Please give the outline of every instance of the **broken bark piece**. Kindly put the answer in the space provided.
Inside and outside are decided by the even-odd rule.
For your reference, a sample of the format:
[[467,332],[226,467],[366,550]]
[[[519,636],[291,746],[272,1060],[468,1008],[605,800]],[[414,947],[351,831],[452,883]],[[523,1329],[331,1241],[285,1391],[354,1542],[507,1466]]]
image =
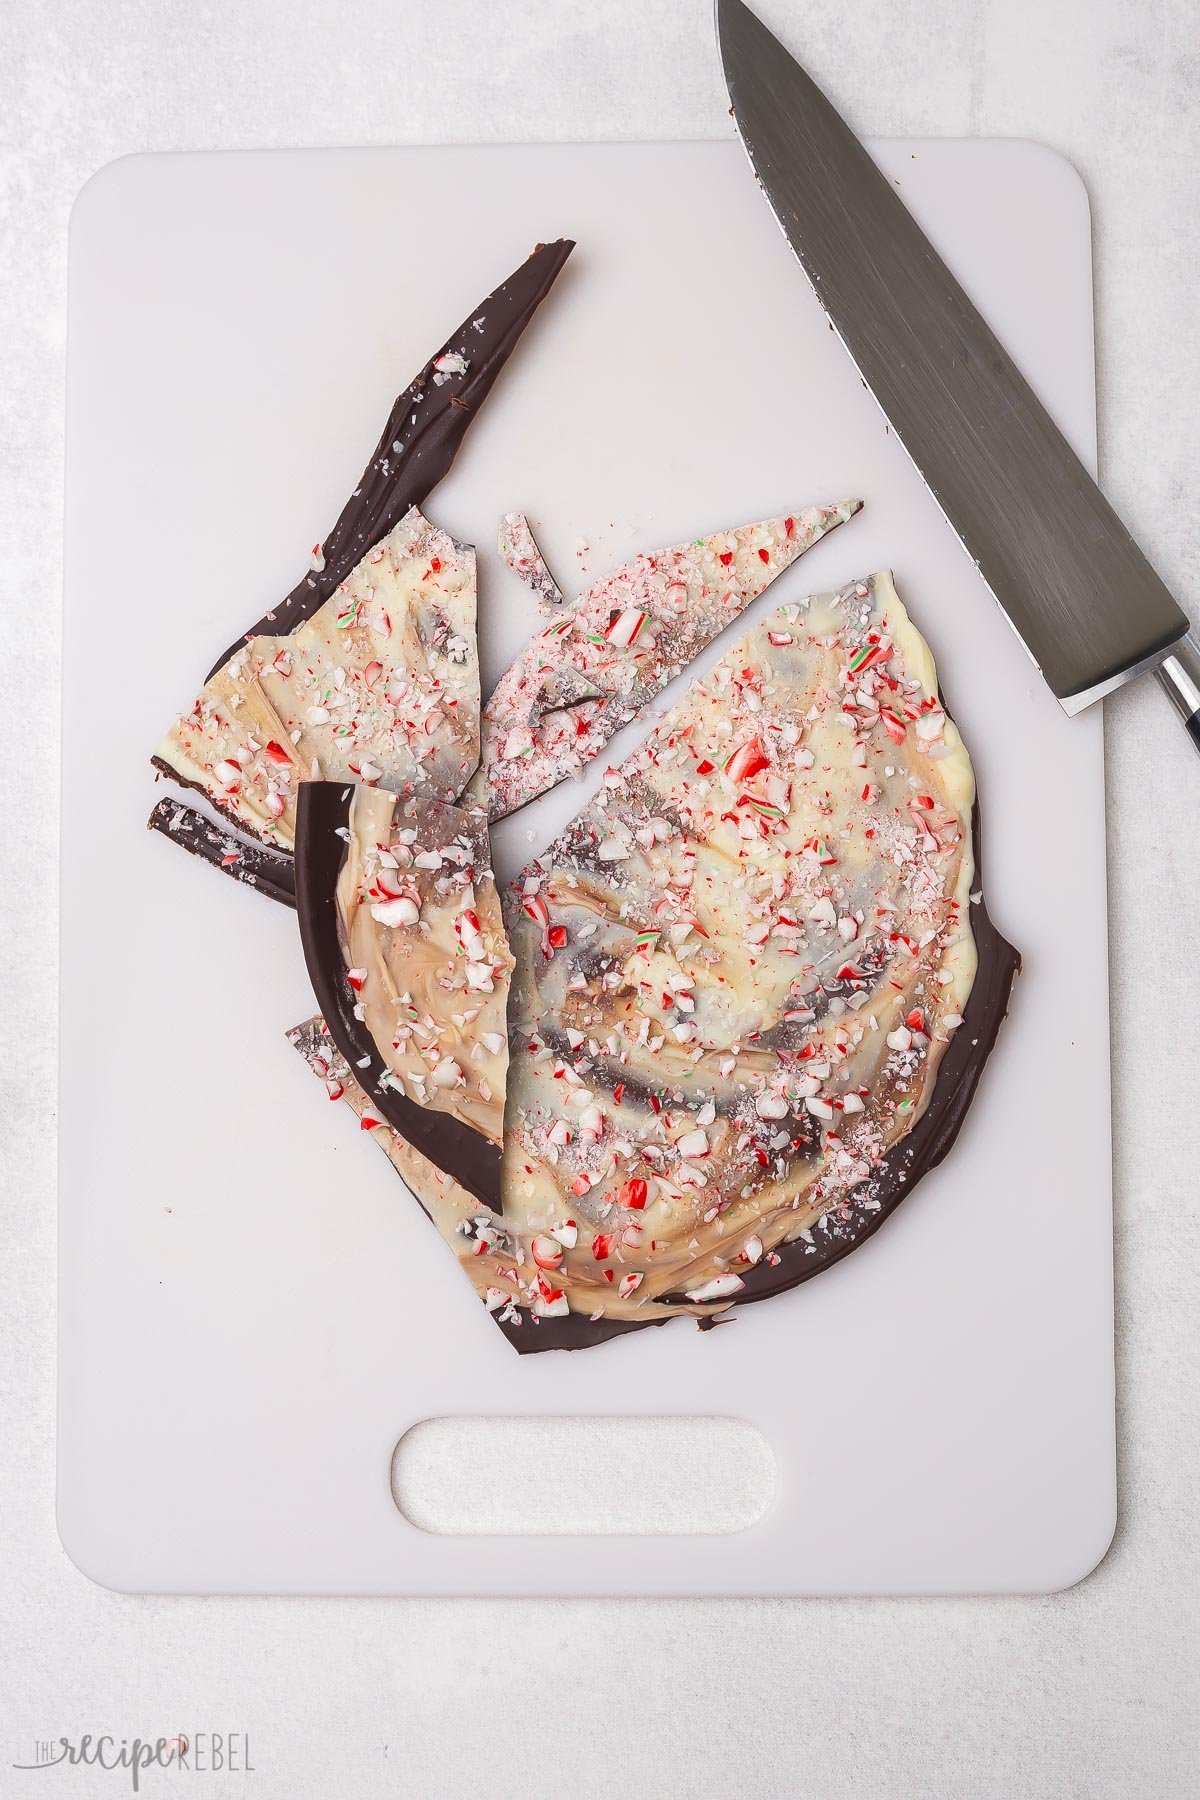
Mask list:
[[437,804],[405,808],[391,795],[336,783],[308,782],[300,791],[295,858],[297,909],[306,964],[329,1033],[380,1115],[432,1162],[493,1210],[500,1209],[499,1176],[507,1054],[505,1011],[511,965],[491,869],[483,812]]
[[[581,1348],[685,1314],[707,1328],[733,1307],[768,1298],[805,1281],[864,1243],[954,1143],[1002,1024],[1020,958],[990,922],[980,891],[979,825],[970,760],[939,696],[931,656],[883,573],[776,613],[743,639],[662,723],[515,889],[512,928],[517,961],[504,1161],[493,1218],[473,1216],[460,1198],[455,1247],[474,1287],[520,1352]],[[431,1217],[447,1207],[446,1178],[373,1122],[367,1122]],[[338,1088],[359,1111],[348,1073]]]
[[323,605],[373,546],[388,534],[413,506],[421,506],[448,471],[468,427],[532,317],[553,284],[575,245],[570,239],[538,245],[523,264],[479,304],[397,398],[366,470],[325,541],[314,546],[310,568],[293,589],[226,651],[209,672],[208,680],[253,636],[288,634]]
[[292,858],[273,851],[263,845],[249,842],[181,800],[163,798],[154,807],[147,822],[148,829],[159,831],[211,866],[286,906],[295,909],[294,867]]
[[554,1284],[573,1313],[649,1323],[670,1309],[706,1316],[801,1283],[866,1240],[952,1144],[1002,1021],[1020,959],[987,919],[979,889],[974,777],[962,740],[940,701],[932,658],[885,572],[768,616],[698,683],[515,886],[510,935],[518,970],[510,1009],[513,1049],[502,1187],[506,1228],[518,1242],[572,1240],[552,1254]]
[[[504,817],[574,773],[809,547],[860,509],[861,501],[849,499],[830,506],[816,507],[636,557],[596,584],[543,628],[501,678],[484,709],[481,764],[491,820]],[[602,697],[555,697],[556,685],[572,680],[592,685]]]
[[[478,306],[396,400],[367,469],[325,542],[314,547],[310,568],[295,588],[221,657],[205,679],[220,686],[232,660],[246,658],[251,638],[288,636],[315,617],[344,583],[422,502],[448,470],[470,422],[574,248],[572,240],[537,245],[530,258]],[[164,775],[207,794],[217,809],[285,853],[290,850],[294,808],[293,783],[305,772],[285,735],[267,735],[257,749],[240,737],[230,719],[231,742],[256,764],[247,783],[240,756],[214,755],[221,730],[205,742],[208,720],[197,714],[190,730],[171,734],[152,760]],[[211,831],[177,828],[164,834],[243,880],[245,868],[215,855]],[[272,725],[270,697],[260,681],[250,710],[262,713],[262,725]],[[234,676],[220,697],[246,704]],[[325,772],[357,775],[348,761]],[[149,823],[157,830],[165,818],[156,808]],[[253,673],[253,655],[238,666]],[[246,883],[273,892],[264,880]],[[367,679],[369,663],[359,673]]]
[[185,786],[197,789],[240,826],[287,852],[294,843],[296,797],[300,784],[314,777],[378,783],[392,791],[446,799],[459,794],[477,765],[479,752],[479,679],[476,646],[476,575],[474,550],[457,543],[413,507],[313,615],[288,637],[255,637],[212,677],[189,713],[179,718],[154,755],[155,766]]
[[404,1183],[448,1245],[479,1298],[512,1345],[521,1353],[586,1347],[640,1326],[605,1320],[592,1321],[572,1313],[539,1318],[530,1308],[530,1291],[540,1274],[527,1249],[513,1240],[501,1220],[488,1210],[481,1213],[477,1199],[449,1174],[435,1166],[377,1112],[318,1016],[287,1032],[288,1040],[323,1083],[329,1100],[344,1100],[391,1162]]
[[507,565],[537,596],[540,609],[544,614],[554,614],[564,603],[564,596],[548,567],[535,540],[527,518],[522,513],[506,513],[501,520],[498,536],[498,552]]

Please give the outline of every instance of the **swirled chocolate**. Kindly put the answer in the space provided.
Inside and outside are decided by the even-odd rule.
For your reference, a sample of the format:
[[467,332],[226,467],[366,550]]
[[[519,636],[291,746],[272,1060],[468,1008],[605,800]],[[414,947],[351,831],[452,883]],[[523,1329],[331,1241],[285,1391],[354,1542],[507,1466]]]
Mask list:
[[435,800],[457,797],[478,763],[480,694],[476,636],[476,573],[474,549],[457,543],[414,508],[367,555],[327,602],[288,637],[255,637],[212,677],[189,712],[178,719],[157,750],[154,763],[182,785],[198,789],[237,826],[285,852],[293,848],[297,788],[308,779],[338,779],[378,783],[392,791]]
[[1005,1006],[1017,956],[987,926],[986,1019],[978,1030],[964,1024],[980,961],[972,920],[974,782],[966,749],[939,699],[932,660],[885,573],[779,612],[746,636],[667,718],[522,880],[510,929],[516,958],[503,1218],[533,1262],[530,1311],[651,1322],[672,1308],[701,1313],[792,1284],[861,1238],[931,1162],[908,1143],[939,1091],[944,1060],[968,1028],[977,1050],[951,1071],[959,1096],[969,1094]]
[[473,791],[486,799],[490,819],[504,817],[574,773],[809,547],[860,509],[861,501],[848,499],[831,506],[813,507],[637,557],[592,586],[571,608],[557,607],[537,568],[545,569],[528,529],[502,540],[502,550],[537,587],[551,619],[499,681],[483,712],[481,772]]
[[359,787],[351,793],[346,854],[337,882],[337,909],[350,976],[366,1026],[389,1071],[390,1079],[420,1104],[450,1113],[500,1147],[502,1143],[507,1060],[506,1012],[512,963],[492,874],[486,826],[479,814],[451,807],[409,808],[384,791]]
[[498,1211],[507,1059],[506,1010],[511,962],[490,864],[490,850],[483,813],[438,803],[408,804],[384,790],[310,781],[301,788],[295,858],[297,909],[306,964],[330,1035],[380,1120],[386,1120],[443,1173],[453,1174],[477,1200]]
[[[981,896],[974,781],[963,742],[940,702],[932,661],[885,573],[780,612],[746,637],[662,724],[516,887],[511,935],[516,958],[504,1165],[498,1216],[482,1219],[463,1200],[449,1235],[475,1287],[519,1351],[582,1347],[688,1312],[702,1323],[805,1281],[868,1238],[954,1142],[1002,1023],[1020,958],[989,920]],[[398,1145],[383,1145],[432,1217],[445,1202],[445,1179]]]

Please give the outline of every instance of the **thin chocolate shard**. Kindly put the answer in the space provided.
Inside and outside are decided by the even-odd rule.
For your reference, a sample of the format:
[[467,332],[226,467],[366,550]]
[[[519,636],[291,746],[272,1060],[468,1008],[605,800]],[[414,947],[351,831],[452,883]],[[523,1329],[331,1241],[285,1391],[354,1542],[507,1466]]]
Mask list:
[[[570,608],[561,608],[502,676],[483,711],[481,775],[473,792],[486,791],[490,820],[505,817],[575,773],[778,576],[819,539],[860,510],[861,501],[849,498],[832,505],[812,507],[639,556],[596,583]],[[600,692],[590,700],[577,685],[573,697],[546,703],[547,683],[586,682]]]
[[314,548],[313,565],[290,592],[229,647],[208,672],[209,681],[252,636],[288,634],[320,608],[374,544],[389,533],[413,505],[420,506],[447,473],[470,424],[536,310],[552,286],[575,244],[570,239],[537,245],[530,257],[473,311],[395,401],[379,441],[359,483],[323,543]]
[[525,514],[508,513],[502,516],[498,534],[498,551],[503,560],[534,593],[544,614],[551,615],[564,605],[564,594],[548,568]]
[[193,807],[179,800],[164,797],[153,807],[146,828],[160,832],[221,872],[290,908],[295,909],[294,864],[292,858],[275,852],[261,844],[249,842],[224,826],[220,826]]
[[437,1168],[450,1175],[492,1211],[500,1211],[500,1151],[497,1145],[453,1115],[417,1103],[400,1090],[365,1021],[356,1017],[357,998],[347,978],[348,967],[338,903],[338,886],[347,852],[353,785],[308,781],[299,788],[295,861],[297,910],[304,955],[317,1001],[334,1043],[380,1115]]

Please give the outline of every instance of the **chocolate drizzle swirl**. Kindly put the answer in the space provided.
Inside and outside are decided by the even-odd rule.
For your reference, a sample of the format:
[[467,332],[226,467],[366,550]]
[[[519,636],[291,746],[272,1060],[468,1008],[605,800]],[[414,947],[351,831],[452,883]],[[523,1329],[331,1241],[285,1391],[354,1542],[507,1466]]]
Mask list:
[[500,1149],[460,1120],[417,1104],[387,1080],[388,1070],[366,1025],[355,1016],[353,995],[348,982],[336,897],[337,882],[346,852],[352,785],[339,782],[303,782],[298,793],[295,863],[296,903],[304,955],[317,1002],[334,1043],[381,1117],[432,1163],[497,1214],[502,1210],[500,1183]]
[[[470,424],[522,334],[574,248],[572,239],[537,245],[529,258],[473,311],[395,401],[377,445],[359,483],[323,543],[323,567],[308,571],[291,591],[224,652],[206,676],[207,681],[253,636],[288,634],[317,611],[377,541],[391,531],[412,505],[420,505],[447,473]],[[436,365],[447,358],[453,366],[440,371]]]
[[[813,1244],[798,1240],[778,1246],[776,1265],[761,1263],[744,1273],[744,1287],[727,1310],[698,1321],[701,1330],[710,1329],[741,1306],[786,1292],[841,1260],[878,1230],[925,1175],[946,1157],[958,1136],[1007,1012],[1013,985],[1021,966],[1021,955],[994,926],[982,897],[972,905],[972,927],[978,958],[976,976],[963,1013],[963,1021],[942,1059],[929,1103],[911,1131],[894,1146],[859,1192],[846,1195],[845,1215],[812,1232]],[[663,1318],[634,1321],[589,1318],[579,1313],[536,1321],[523,1309],[520,1324],[499,1322],[507,1337],[521,1353],[589,1348],[621,1333],[667,1323]],[[971,817],[977,893],[981,886],[979,810],[977,803]],[[868,1212],[859,1201],[870,1198],[874,1208]]]

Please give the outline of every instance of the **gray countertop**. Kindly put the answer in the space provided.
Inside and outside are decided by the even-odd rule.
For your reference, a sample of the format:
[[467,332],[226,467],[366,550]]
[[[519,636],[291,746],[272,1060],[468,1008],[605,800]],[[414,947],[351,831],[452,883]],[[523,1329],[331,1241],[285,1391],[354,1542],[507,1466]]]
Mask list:
[[[179,10],[153,0],[15,0],[1,28],[7,99],[0,117],[5,423],[0,510],[3,589],[15,647],[4,664],[4,776],[10,821],[5,962],[4,1236],[0,1424],[7,1446],[0,1676],[0,1787],[6,1792],[125,1792],[128,1774],[8,1773],[58,1735],[249,1732],[254,1774],[208,1774],[198,1792],[267,1796],[690,1794],[852,1796],[1163,1796],[1195,1792],[1200,1742],[1196,1481],[1200,1471],[1200,1249],[1196,1181],[1200,763],[1153,683],[1126,691],[1107,705],[1116,1174],[1120,1525],[1108,1559],[1074,1591],[1038,1600],[863,1602],[449,1603],[128,1599],[91,1586],[65,1559],[53,1523],[56,799],[66,217],[75,192],[96,167],[128,150],[442,141],[716,136],[728,129],[706,0],[616,0],[586,8],[538,0],[308,1],[252,0]],[[1199,545],[1200,44],[1194,0],[894,0],[841,8],[765,0],[759,8],[866,134],[1032,136],[1068,154],[1088,183],[1095,233],[1102,481],[1194,616]]]

